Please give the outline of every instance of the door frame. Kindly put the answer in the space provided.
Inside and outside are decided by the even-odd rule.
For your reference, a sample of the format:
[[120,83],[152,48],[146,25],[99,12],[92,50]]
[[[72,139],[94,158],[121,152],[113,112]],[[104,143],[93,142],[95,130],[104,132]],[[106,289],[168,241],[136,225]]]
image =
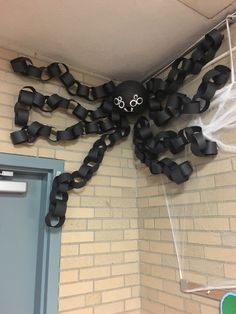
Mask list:
[[38,250],[40,249],[43,253],[41,257],[37,260],[37,268],[39,265],[42,271],[39,275],[38,287],[35,287],[36,292],[35,296],[35,300],[37,303],[36,314],[58,314],[59,310],[59,293],[60,259],[61,235],[61,229],[54,229],[47,227],[44,221],[44,218],[48,211],[49,203],[49,198],[52,182],[54,177],[64,171],[64,160],[58,160],[54,159],[10,154],[4,153],[0,153],[0,170],[13,170],[17,168],[17,172],[21,172],[33,174],[33,173],[43,175],[43,182],[41,194],[40,225],[44,230],[40,233],[39,231],[39,237],[41,237],[38,242]]

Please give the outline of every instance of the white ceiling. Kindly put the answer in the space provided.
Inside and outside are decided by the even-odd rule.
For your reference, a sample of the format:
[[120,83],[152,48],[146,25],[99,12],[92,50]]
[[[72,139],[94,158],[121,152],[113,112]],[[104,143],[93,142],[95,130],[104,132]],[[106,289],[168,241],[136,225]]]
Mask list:
[[[114,79],[122,80],[129,79],[142,79],[171,60],[206,32],[227,14],[236,10],[236,3],[229,0],[182,0],[183,2],[175,0],[69,0],[0,0],[0,45],[23,52],[32,51],[61,62]],[[211,20],[205,16],[215,16]],[[226,9],[219,14],[225,7]]]

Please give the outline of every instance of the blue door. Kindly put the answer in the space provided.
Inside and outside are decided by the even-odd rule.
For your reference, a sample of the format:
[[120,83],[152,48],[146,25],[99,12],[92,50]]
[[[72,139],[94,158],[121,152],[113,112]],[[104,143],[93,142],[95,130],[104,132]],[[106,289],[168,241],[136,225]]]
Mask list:
[[[60,161],[56,170],[55,165],[55,160],[52,161],[53,168],[49,169],[50,159],[33,158],[20,156],[7,156],[15,161],[10,163],[8,158],[0,153],[0,170],[10,170],[14,173],[12,177],[5,177],[0,175],[0,181],[26,182],[27,188],[26,192],[21,193],[8,191],[0,192],[0,313],[7,314],[54,314],[58,313],[57,306],[58,301],[59,263],[60,239],[60,232],[52,231],[45,226],[44,219],[47,209],[47,201],[51,183],[53,176],[57,170],[62,170],[62,164]],[[22,163],[29,166],[28,167],[22,166]]]

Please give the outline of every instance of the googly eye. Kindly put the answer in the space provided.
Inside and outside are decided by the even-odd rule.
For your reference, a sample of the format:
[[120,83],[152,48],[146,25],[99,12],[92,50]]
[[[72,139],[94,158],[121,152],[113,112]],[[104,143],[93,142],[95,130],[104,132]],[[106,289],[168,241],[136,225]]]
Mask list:
[[129,104],[130,104],[131,107],[133,107],[137,106],[137,101],[135,100],[131,100]]
[[118,98],[114,98],[114,104],[117,105],[118,105],[120,101],[119,102]]
[[125,106],[125,102],[124,101],[120,101],[119,106],[120,109],[123,109]]
[[137,104],[140,105],[143,103],[143,98],[141,97],[140,96],[137,100]]
[[136,93],[133,97],[134,100],[137,100],[138,99],[138,95]]

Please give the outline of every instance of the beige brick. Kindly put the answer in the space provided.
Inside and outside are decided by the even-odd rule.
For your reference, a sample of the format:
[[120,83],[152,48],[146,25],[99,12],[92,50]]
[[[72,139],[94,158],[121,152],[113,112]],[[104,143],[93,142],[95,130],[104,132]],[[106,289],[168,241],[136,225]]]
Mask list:
[[183,298],[182,298],[160,291],[158,300],[159,298],[160,303],[164,304],[168,306],[168,305],[173,304],[173,305],[176,309],[183,310],[184,310],[184,305]]
[[163,196],[159,196],[157,197],[147,198],[149,206],[161,206],[166,205],[166,198]]
[[130,228],[138,228],[139,227],[137,219],[130,219]]
[[224,264],[219,262],[211,261],[210,261],[206,259],[202,260],[203,259],[197,260],[199,259],[189,259],[188,264],[189,262],[189,269],[197,272],[202,273],[204,268],[204,274],[209,274],[219,276],[224,276]]
[[236,231],[236,218],[230,218],[230,229],[234,231]]
[[139,189],[138,190],[138,195],[141,197],[146,196],[150,197],[151,196],[156,196],[157,193],[159,189],[158,186],[146,186],[148,187],[143,187]]
[[134,310],[136,309],[140,309],[141,307],[141,299],[139,298],[134,298],[132,299],[126,300],[125,303],[125,310],[128,311]]
[[143,310],[147,310],[148,311],[141,314],[164,314],[165,310],[163,305],[156,302],[151,301],[147,299],[142,299],[142,308]]
[[78,271],[76,270],[72,270],[74,271],[61,271],[60,274],[60,283],[65,283],[74,282],[78,280]]
[[59,304],[59,311],[69,310],[74,309],[80,308],[85,306],[85,297],[83,296],[78,296],[74,297],[64,298],[60,299]]
[[113,253],[109,254],[101,255],[100,254],[95,256],[95,265],[105,265],[120,264],[124,262],[124,258],[122,253]]
[[174,194],[171,198],[171,204],[175,205],[176,204],[188,204],[199,203],[200,201],[200,194],[196,192],[190,193],[191,192],[187,193],[183,193],[175,195]]
[[161,264],[161,255],[157,253],[145,252],[141,252],[140,257],[141,262],[145,263],[156,264]]
[[199,314],[200,312],[200,304],[194,301],[186,299],[185,301],[184,299],[185,304],[185,308],[188,313],[191,314]]
[[37,149],[36,147],[23,145],[17,146],[13,146],[12,144],[4,143],[0,143],[0,152],[8,153],[19,154],[23,155],[36,156],[37,154]]
[[105,207],[109,206],[109,203],[107,198],[101,197],[81,197],[81,204],[82,206],[97,207]]
[[127,240],[134,239],[138,239],[139,237],[139,230],[137,229],[128,229],[130,230],[125,230],[124,233],[124,239]]
[[108,266],[104,266],[106,267],[97,267],[81,269],[80,272],[80,279],[83,280],[89,279],[102,278],[110,276],[110,267]]
[[236,262],[236,248],[231,248],[233,249],[227,248],[218,248],[206,247],[205,250],[205,254],[206,258],[219,261],[234,262]]
[[124,288],[120,289],[116,289],[111,291],[103,292],[102,295],[102,300],[104,303],[108,302],[112,302],[129,298],[131,297],[131,288]]
[[138,251],[136,252],[125,252],[125,261],[126,263],[139,261],[139,253]]
[[94,208],[80,207],[68,207],[67,212],[66,214],[67,218],[93,218],[94,216]]
[[153,276],[160,278],[174,280],[176,279],[176,273],[175,269],[170,268],[168,267],[153,265],[151,268],[152,277]]
[[149,287],[153,289],[162,289],[163,287],[163,281],[164,280],[160,279],[154,277],[141,274],[140,278],[141,282],[141,286],[142,285],[146,287]]
[[150,250],[153,252],[155,252],[167,254],[172,254],[174,253],[174,249],[173,244],[169,243],[155,242],[151,242],[150,245]]
[[80,256],[76,257],[67,257],[61,258],[61,263],[60,265],[61,269],[65,270],[66,269],[71,269],[85,267],[92,266],[93,264],[93,257],[91,256]]
[[87,228],[87,222],[86,220],[78,219],[69,219],[67,216],[67,219],[64,225],[63,226],[63,232],[72,231],[82,230],[86,230]]
[[139,274],[133,274],[129,275],[125,275],[125,286],[129,286],[138,285],[140,284],[140,278]]
[[214,161],[204,165],[204,167],[200,166],[197,166],[197,172],[198,176],[206,176],[212,174],[216,174],[221,173],[232,170],[231,160],[221,160],[219,161]]
[[119,178],[111,177],[111,184],[112,186],[125,187],[136,187],[136,183],[135,179],[125,178]]
[[190,230],[194,229],[194,220],[191,218],[183,218],[185,219],[181,219],[180,222],[180,228],[183,230]]
[[71,256],[78,255],[78,245],[62,245],[61,248],[61,256],[63,257],[67,256]]
[[109,290],[112,289],[119,288],[124,286],[124,279],[121,275],[120,277],[112,277],[107,279],[99,280],[95,281],[95,291]]
[[225,274],[225,275],[227,278],[236,279],[236,265],[234,264],[224,264]]
[[80,247],[80,254],[90,254],[105,253],[110,251],[110,243],[90,243],[86,244],[81,244]]
[[144,228],[146,229],[150,229],[154,228],[154,226],[155,220],[153,219],[144,219]]
[[123,313],[124,311],[124,302],[113,302],[109,304],[107,304],[99,305],[95,307],[94,312],[94,314],[110,314]]
[[124,237],[124,232],[121,230],[118,230],[114,231],[99,231],[95,232],[95,240],[98,241],[107,241],[122,240]]
[[131,292],[132,290],[131,294],[133,298],[134,296],[135,298],[140,296],[141,290],[141,289],[140,285],[136,286],[131,287]]
[[236,246],[236,233],[234,232],[228,232],[230,233],[225,232],[221,235],[222,239],[222,242],[224,247],[227,246]]
[[104,195],[113,197],[112,196],[116,197],[118,196],[122,196],[122,190],[121,188],[105,187],[95,187],[95,195],[100,196],[104,196]]
[[110,219],[108,220],[103,220],[103,229],[125,229],[129,227],[129,220],[127,219]]
[[90,185],[92,185],[96,187],[99,186],[110,186],[110,178],[109,176],[99,175],[96,173],[96,175],[88,182],[87,186]]
[[201,307],[201,314],[217,314],[219,313],[219,309],[217,308],[212,307],[205,305],[202,304]]
[[102,297],[100,293],[90,293],[92,294],[87,294],[85,297],[85,302],[87,306],[99,304],[101,303],[101,299]]
[[70,296],[79,295],[87,293],[92,292],[93,288],[93,282],[91,281],[87,281],[89,282],[82,282],[70,284],[66,284],[60,285],[60,291],[59,293],[60,297],[66,297]]
[[191,178],[191,180],[187,181],[185,184],[184,190],[186,191],[191,190],[200,190],[208,188],[212,188],[216,185],[215,184],[214,176],[209,176],[205,177],[200,178],[200,177],[195,178]]
[[195,229],[198,230],[207,230],[205,231],[211,230],[215,231],[222,230],[229,230],[229,220],[226,218],[208,218],[204,217],[206,218],[195,218],[194,221]]
[[62,243],[73,243],[86,242],[90,242],[94,240],[94,233],[92,232],[63,232],[62,235],[61,239]]
[[117,198],[114,198],[114,197],[110,199],[110,206],[112,207],[123,208],[127,208],[127,209],[131,208],[135,208],[136,211],[136,199],[134,197],[130,198],[122,198],[124,197],[120,198],[121,197]]
[[69,311],[64,312],[67,314],[93,314],[93,308],[91,307],[87,307],[89,308],[77,309]]
[[213,245],[220,245],[221,243],[221,238],[219,233],[209,232],[188,232],[188,241],[191,243],[195,243]]
[[[13,130],[12,129],[12,119],[9,118],[9,119],[5,117],[0,117],[0,121],[1,129]],[[9,139],[9,135],[8,133],[8,137]],[[9,134],[9,131],[8,132]]]
[[112,212],[111,210],[109,201],[107,201],[105,208],[95,208],[95,217],[103,218],[110,217],[112,216]]
[[[120,167],[116,167],[104,166],[103,164],[99,167],[98,172],[100,174],[112,176],[111,177],[112,180],[112,177],[121,177],[122,175],[122,169]],[[111,183],[111,186],[115,186],[115,185]]]
[[151,240],[155,241],[156,240],[160,240],[160,231],[154,230],[140,230],[140,238],[146,240]]
[[61,150],[56,150],[56,157],[57,159],[68,160],[76,161],[84,159],[83,158],[83,154],[77,153],[75,155],[75,153],[71,151]]
[[236,183],[236,177],[235,172],[228,172],[230,173],[219,174],[221,175],[216,175],[215,178],[216,186],[220,186],[235,185]]
[[218,215],[225,216],[235,216],[236,214],[236,209],[235,211],[236,206],[236,202],[224,202],[222,203],[218,203]]
[[80,206],[81,202],[80,193],[79,195],[75,195],[71,194],[67,202],[67,206],[72,207],[76,207]]
[[204,202],[216,202],[227,201],[236,200],[236,188],[234,187],[228,187],[226,188],[218,188],[213,190],[201,192],[201,200]]
[[55,150],[51,149],[43,148],[39,148],[38,151],[38,155],[41,157],[54,158],[55,154]]
[[88,230],[92,229],[93,230],[98,230],[102,229],[102,220],[96,219],[92,220],[88,220]]
[[165,312],[166,310],[168,314],[181,314],[184,312],[180,311],[176,310],[176,309],[165,306]]
[[126,251],[137,250],[138,248],[138,242],[135,240],[131,240],[129,241],[112,242],[111,245],[111,250],[114,252],[122,251]]
[[113,276],[117,275],[121,275],[128,274],[138,273],[139,269],[138,267],[138,263],[125,263],[127,264],[116,265],[112,265],[112,274]]

